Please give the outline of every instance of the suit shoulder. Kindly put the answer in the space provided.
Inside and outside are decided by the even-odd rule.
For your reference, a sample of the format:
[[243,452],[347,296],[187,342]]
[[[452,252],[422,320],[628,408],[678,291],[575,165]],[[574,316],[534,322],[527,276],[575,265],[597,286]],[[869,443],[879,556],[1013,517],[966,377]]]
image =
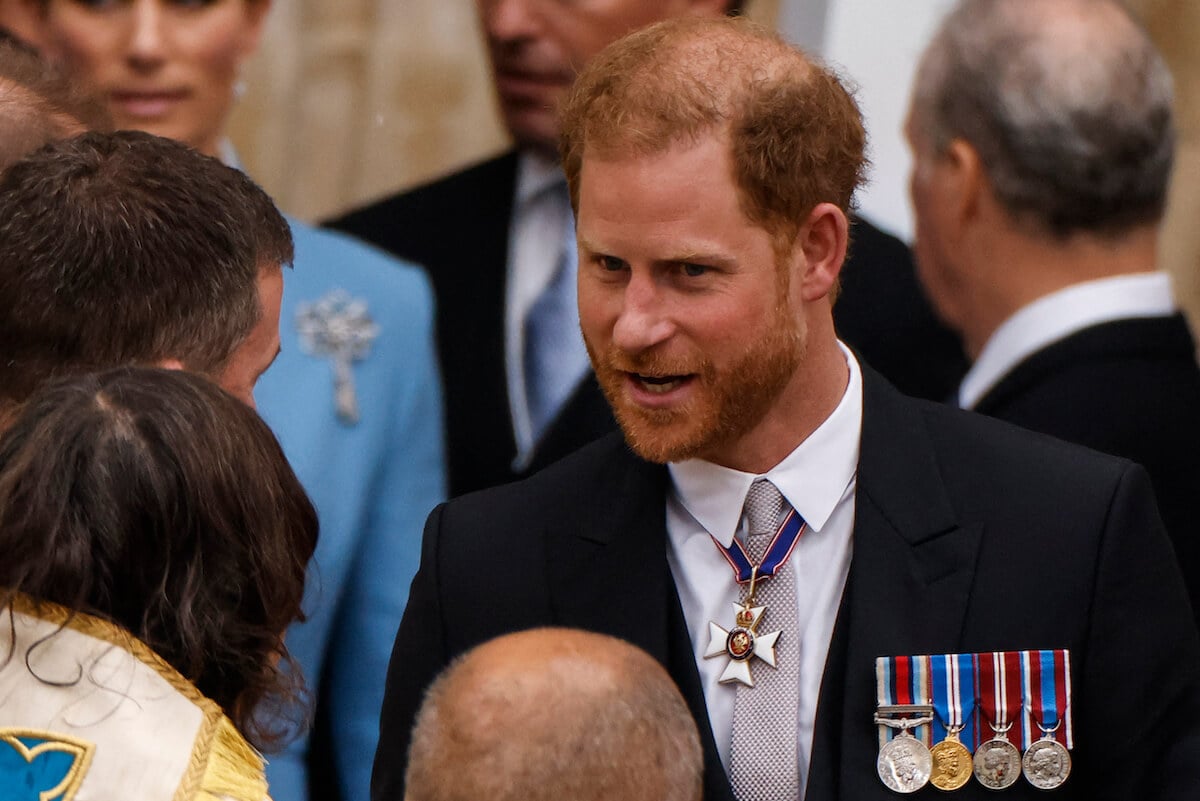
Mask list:
[[621,434],[618,430],[602,437],[522,480],[466,494],[447,503],[447,514],[471,517],[494,517],[503,514],[525,521],[548,519],[560,514],[574,515],[600,497],[615,497],[611,494],[625,484],[651,478],[657,473],[666,474],[663,468],[642,461],[630,452]]
[[501,189],[510,191],[515,177],[516,154],[507,153],[471,165],[412,188],[380,198],[327,221],[325,225],[374,241],[373,235],[382,227],[411,226],[414,220],[437,219],[447,215],[459,217]]
[[855,262],[895,264],[912,265],[912,253],[907,244],[895,236],[879,228],[863,217],[856,215],[852,217],[850,259]]
[[992,486],[1007,486],[1029,492],[1065,492],[1111,488],[1132,465],[1130,461],[980,414],[926,401],[913,400],[926,422],[928,431],[943,467],[944,476],[953,483],[990,482]]

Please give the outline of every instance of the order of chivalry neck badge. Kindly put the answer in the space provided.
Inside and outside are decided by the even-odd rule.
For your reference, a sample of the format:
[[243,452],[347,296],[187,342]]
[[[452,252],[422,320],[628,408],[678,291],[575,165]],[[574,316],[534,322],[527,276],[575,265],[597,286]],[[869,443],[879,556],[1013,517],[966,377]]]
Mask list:
[[728,631],[713,621],[709,623],[710,641],[704,658],[715,658],[723,655],[729,658],[729,663],[719,679],[721,683],[739,682],[749,687],[755,686],[749,665],[756,658],[775,668],[775,644],[782,631],[758,634],[756,630],[766,609],[766,606],[754,607],[752,599],[745,604],[734,603],[735,626]]

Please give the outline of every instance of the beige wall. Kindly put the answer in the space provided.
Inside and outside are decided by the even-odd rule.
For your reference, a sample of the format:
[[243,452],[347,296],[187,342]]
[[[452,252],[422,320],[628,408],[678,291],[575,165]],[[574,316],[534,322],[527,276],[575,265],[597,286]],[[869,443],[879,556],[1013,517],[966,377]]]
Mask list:
[[1200,332],[1200,3],[1195,0],[1129,0],[1129,5],[1142,15],[1147,27],[1162,49],[1175,76],[1177,120],[1180,137],[1169,207],[1163,231],[1160,264],[1174,276],[1178,296],[1188,311],[1195,331]]
[[[276,0],[258,58],[246,70],[247,91],[235,113],[231,133],[248,169],[290,213],[315,220],[351,205],[421,181],[504,148],[507,141],[496,116],[473,0]],[[749,13],[760,20],[772,20],[778,0],[752,0]]]

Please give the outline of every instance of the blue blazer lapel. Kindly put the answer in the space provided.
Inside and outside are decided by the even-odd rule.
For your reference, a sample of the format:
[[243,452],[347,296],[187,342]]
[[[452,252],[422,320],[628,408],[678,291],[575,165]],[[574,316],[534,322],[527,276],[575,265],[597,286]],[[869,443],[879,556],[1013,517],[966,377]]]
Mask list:
[[872,723],[875,696],[874,661],[877,656],[941,652],[959,641],[970,593],[981,531],[959,526],[940,477],[937,459],[925,429],[923,403],[903,397],[872,371],[865,368],[863,429],[858,477],[852,563],[825,670],[819,704],[807,801],[882,799],[892,797],[874,773],[878,747],[876,727]]

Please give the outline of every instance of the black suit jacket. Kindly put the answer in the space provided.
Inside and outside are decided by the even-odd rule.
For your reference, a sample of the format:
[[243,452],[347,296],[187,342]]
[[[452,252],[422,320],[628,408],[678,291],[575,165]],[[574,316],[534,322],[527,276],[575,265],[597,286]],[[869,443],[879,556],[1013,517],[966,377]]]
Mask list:
[[1093,326],[1039,350],[1012,369],[975,406],[979,412],[1140,463],[1149,473],[1165,525],[1171,535],[1200,625],[1200,375],[1193,338],[1182,314],[1170,316],[1121,320]]
[[[877,656],[1066,647],[1073,653],[1074,775],[1055,795],[1063,799],[1200,798],[1200,645],[1187,606],[1187,599],[1143,471],[1135,465],[949,408],[906,398],[867,370],[852,563],[823,676],[806,801],[882,801],[896,798],[875,775],[874,660]],[[400,801],[410,728],[425,686],[453,656],[498,634],[543,625],[580,627],[622,637],[647,650],[670,670],[698,721],[705,750],[705,798],[733,799],[710,729],[693,650],[666,558],[665,503],[667,471],[635,458],[613,434],[523,482],[463,497],[435,509],[427,524],[422,560],[393,652],[371,794],[375,801]],[[1007,799],[1046,798],[1024,781],[1004,793]],[[995,799],[993,793],[972,781],[956,798]]]
[[[427,268],[437,297],[439,349],[445,389],[450,493],[456,495],[519,478],[510,468],[516,449],[506,384],[503,330],[509,230],[518,161],[515,150],[403,194],[395,195],[331,221],[332,225]],[[953,390],[966,368],[957,339],[936,322],[917,285],[908,247],[860,219],[854,227],[851,257],[843,271],[843,290],[834,314],[840,335],[906,393],[942,400]],[[610,410],[590,374],[540,441],[526,475],[616,428]]]

